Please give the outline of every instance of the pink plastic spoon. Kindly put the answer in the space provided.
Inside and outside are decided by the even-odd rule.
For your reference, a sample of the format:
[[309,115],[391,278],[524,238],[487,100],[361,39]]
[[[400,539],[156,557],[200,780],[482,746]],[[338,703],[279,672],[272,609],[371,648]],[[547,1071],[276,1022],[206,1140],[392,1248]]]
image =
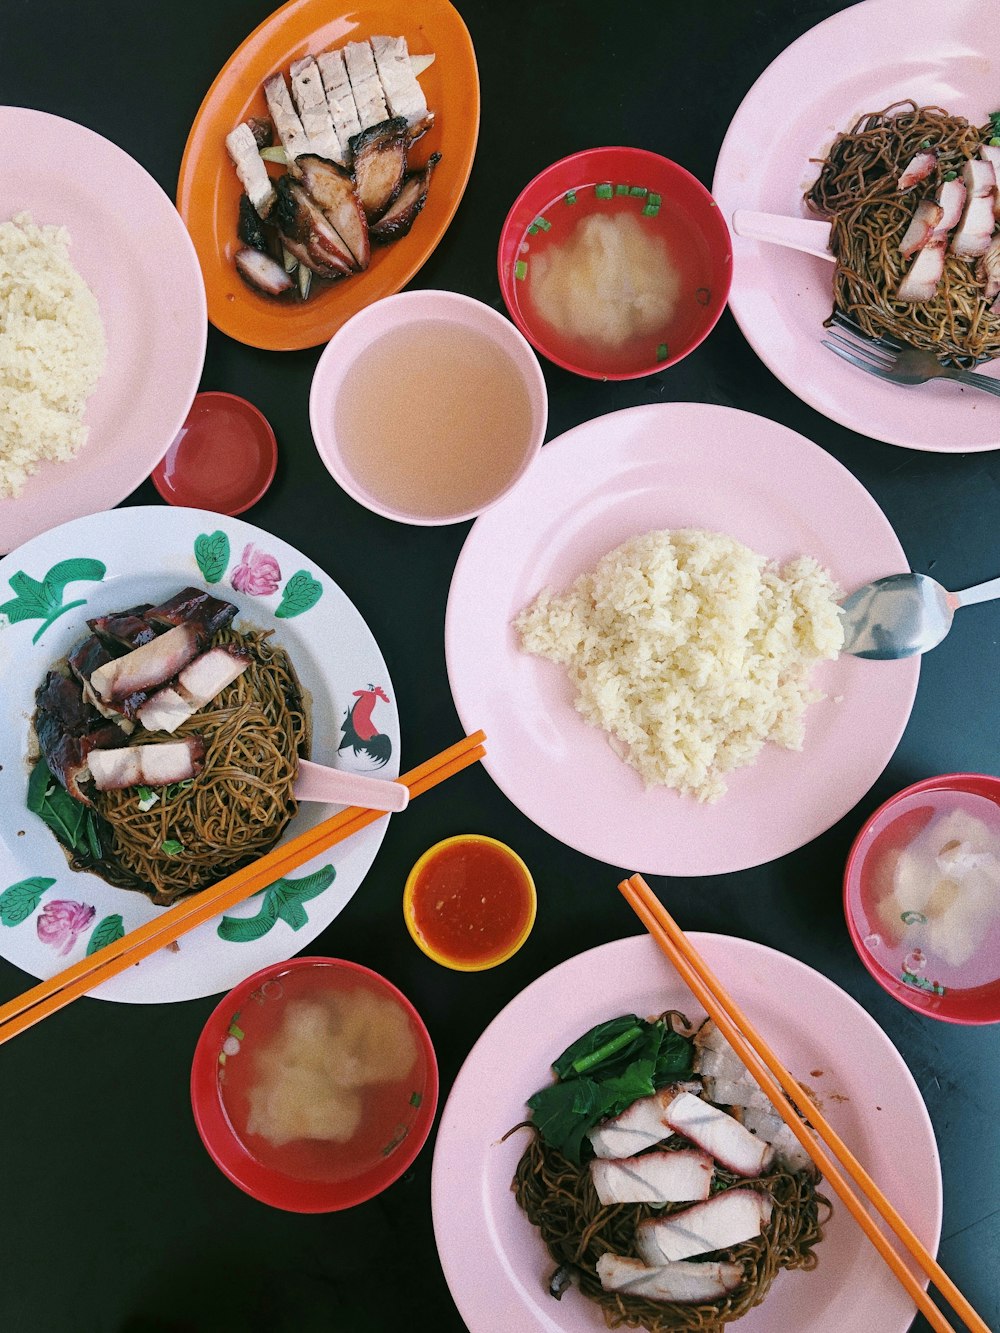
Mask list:
[[821,220],[792,217],[748,210],[735,210],[732,217],[732,229],[739,236],[788,247],[834,262],[835,256],[829,251],[830,223]]
[[324,766],[300,759],[294,789],[296,800],[307,802],[320,802],[328,804],[354,805],[365,808],[396,813],[405,809],[409,800],[409,789],[398,781],[368,777]]

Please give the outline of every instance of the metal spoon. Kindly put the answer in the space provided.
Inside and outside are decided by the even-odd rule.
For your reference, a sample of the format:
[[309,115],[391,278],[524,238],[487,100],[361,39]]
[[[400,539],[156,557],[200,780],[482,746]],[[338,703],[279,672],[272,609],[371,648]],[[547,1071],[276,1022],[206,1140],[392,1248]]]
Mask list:
[[902,658],[926,652],[939,644],[949,632],[955,611],[960,607],[1000,598],[1000,577],[959,592],[950,592],[928,575],[910,572],[881,578],[856,590],[840,604],[845,635],[843,652],[864,658],[885,660]]

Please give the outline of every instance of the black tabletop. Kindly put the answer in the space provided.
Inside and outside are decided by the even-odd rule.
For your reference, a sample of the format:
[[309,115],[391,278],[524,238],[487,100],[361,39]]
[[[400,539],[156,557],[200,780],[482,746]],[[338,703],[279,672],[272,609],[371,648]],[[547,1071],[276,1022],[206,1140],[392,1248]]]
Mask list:
[[[195,1133],[187,1092],[191,1054],[214,999],[154,1007],[80,1001],[0,1052],[0,1328],[27,1333],[116,1333],[120,1330],[346,1330],[462,1329],[436,1257],[429,1205],[433,1136],[410,1171],[379,1198],[347,1213],[305,1218],[269,1209],[241,1193],[215,1169]],[[708,186],[729,120],[754,80],[791,40],[842,7],[838,0],[775,0],[766,5],[637,0],[619,9],[597,0],[516,6],[491,0],[459,0],[476,48],[483,88],[479,149],[467,193],[448,233],[412,285],[461,291],[501,309],[494,262],[500,225],[516,193],[541,168],[572,151],[604,143],[636,144],[678,160]],[[944,1182],[943,1264],[988,1321],[1000,1326],[997,1082],[1000,1031],[954,1027],[916,1016],[883,993],[856,959],[841,914],[841,875],[846,852],[862,820],[888,795],[918,778],[958,770],[998,773],[1000,610],[986,606],[961,615],[947,641],[924,660],[913,718],[889,767],[858,807],[814,843],[769,865],[732,875],[652,881],[684,927],[742,935],[789,953],[832,978],[872,1014],[902,1053],[925,1097],[940,1145]],[[498,1011],[531,980],[578,951],[637,931],[637,923],[615,890],[617,870],[571,851],[531,824],[476,767],[393,822],[364,886],[309,951],[361,961],[379,970],[410,996],[427,1022],[439,1056],[443,1100],[473,1042]],[[202,386],[249,396],[273,422],[281,452],[276,482],[248,519],[295,545],[337,580],[373,628],[396,684],[405,758],[415,763],[461,734],[444,670],[443,623],[449,580],[468,527],[427,529],[390,524],[355,504],[330,479],[311,444],[307,392],[319,349],[288,354],[255,352],[210,329]],[[0,98],[79,121],[124,147],[173,195],[185,139],[202,97],[230,53],[270,10],[269,0],[101,1],[5,0],[0,19]],[[594,416],[642,403],[691,400],[727,404],[777,420],[814,440],[857,475],[889,516],[913,565],[958,588],[1000,573],[996,534],[1000,456],[923,454],[867,440],[814,413],[768,373],[726,312],[710,338],[678,367],[638,381],[602,385],[543,364],[550,400],[549,439]],[[430,842],[459,831],[481,831],[511,842],[530,864],[539,887],[538,921],[527,945],[507,965],[481,974],[446,973],[416,950],[404,928],[399,899],[408,868]],[[0,962],[0,1001],[17,994],[31,979]],[[126,504],[161,503],[148,482]]]

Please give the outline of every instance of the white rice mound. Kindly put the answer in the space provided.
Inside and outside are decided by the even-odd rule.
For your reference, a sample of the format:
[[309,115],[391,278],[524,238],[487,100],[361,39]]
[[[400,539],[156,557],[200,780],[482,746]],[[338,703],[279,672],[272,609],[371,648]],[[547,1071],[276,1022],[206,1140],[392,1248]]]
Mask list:
[[86,442],[88,430],[82,419],[87,401],[107,363],[105,338],[97,300],[69,258],[70,235],[65,228],[52,225],[36,226],[27,212],[0,224],[0,498],[16,497],[42,460],[64,461],[73,457]]
[[590,723],[612,734],[612,744],[639,773],[648,786],[663,785],[710,803],[726,792],[725,773],[753,763],[767,741],[795,751],[803,747],[805,707],[823,696],[807,685],[814,664],[837,656],[844,639],[836,603],[841,593],[826,570],[808,555],[790,561],[782,569],[724,534],[693,529],[648,532],[607,553],[560,596],[547,589],[513,621],[524,651],[566,665],[577,690],[576,707]]

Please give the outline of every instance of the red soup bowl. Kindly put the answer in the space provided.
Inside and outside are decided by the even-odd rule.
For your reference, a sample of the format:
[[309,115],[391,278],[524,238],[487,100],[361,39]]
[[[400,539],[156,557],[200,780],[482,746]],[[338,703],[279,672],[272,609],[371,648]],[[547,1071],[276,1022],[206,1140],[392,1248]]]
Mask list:
[[[503,225],[498,250],[498,274],[502,294],[511,317],[528,341],[550,361],[576,374],[603,380],[624,380],[656,373],[680,361],[700,344],[716,324],[726,304],[732,277],[732,246],[727,224],[709,191],[682,166],[655,153],[625,146],[588,149],[556,162],[533,179],[518,196]],[[622,237],[627,230],[633,257],[645,255],[647,264],[664,252],[669,272],[661,277],[657,306],[648,308],[649,286],[639,283],[632,297],[598,275],[586,299],[574,300],[567,293],[573,285],[555,283],[554,265],[560,265],[563,273],[601,272],[600,246],[609,242],[609,221],[619,226]],[[539,304],[544,272],[550,294],[557,285],[560,293]],[[625,337],[621,323],[641,318],[641,328]],[[612,313],[597,324],[586,311],[596,308]],[[562,328],[551,318],[560,304]],[[636,301],[644,304],[642,313],[630,313]],[[582,226],[592,229],[584,241]]]
[[262,1202],[284,1210],[305,1213],[331,1212],[351,1207],[380,1194],[409,1168],[429,1135],[438,1101],[438,1073],[434,1050],[425,1026],[410,1001],[384,977],[356,963],[328,958],[298,958],[262,969],[231,991],[214,1010],[197,1043],[191,1075],[192,1108],[199,1133],[212,1160],[235,1185]]
[[[848,856],[844,878],[844,904],[848,930],[862,963],[884,990],[912,1010],[929,1017],[965,1026],[1000,1022],[1000,866],[990,851],[963,844],[971,826],[954,822],[940,834],[934,820],[954,819],[956,809],[992,830],[1000,844],[1000,778],[988,775],[961,773],[929,778],[903,789],[878,808],[860,830]],[[920,855],[931,868],[932,883],[922,879]],[[911,848],[908,865],[901,864],[901,854]],[[970,866],[977,879],[966,879]],[[959,917],[944,917],[958,908]]]

